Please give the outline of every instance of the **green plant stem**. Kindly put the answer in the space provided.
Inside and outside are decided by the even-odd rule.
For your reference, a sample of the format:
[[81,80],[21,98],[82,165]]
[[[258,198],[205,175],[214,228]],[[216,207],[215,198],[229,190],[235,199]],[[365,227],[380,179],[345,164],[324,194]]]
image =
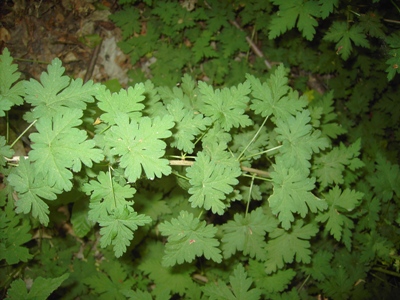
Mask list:
[[111,166],[108,166],[109,174],[109,178],[112,190],[112,193],[115,207],[117,207],[117,203],[116,199],[115,194],[113,183],[112,176],[111,174],[112,170]]
[[9,115],[7,111],[6,113],[6,141],[8,144],[9,140]]
[[184,176],[177,172],[173,171],[171,172],[178,177],[179,177],[188,181],[189,181],[189,178]]
[[268,115],[264,120],[262,124],[257,131],[251,140],[242,151],[240,154],[237,159],[238,161],[241,160],[241,159],[245,152],[248,148],[255,140],[259,134],[261,130],[265,124],[269,117]]
[[274,147],[270,149],[266,150],[250,155],[243,158],[243,160],[246,160],[252,157],[263,154],[270,152],[271,152],[278,149],[282,147],[282,145],[280,145],[275,147]]
[[20,134],[17,138],[10,146],[11,149],[20,139],[37,121],[37,119],[35,120]]
[[253,187],[254,182],[255,174],[253,174],[250,185],[248,198],[247,201],[245,215],[245,219],[247,216],[248,212],[251,199],[251,195]]
[[400,274],[396,272],[388,270],[378,267],[374,267],[373,269],[372,267],[372,270],[383,273],[393,276],[400,278]]
[[310,277],[310,275],[308,275],[304,281],[302,283],[298,290],[299,293],[303,288],[305,284],[306,284]]
[[400,9],[399,6],[397,6],[395,2],[392,0],[391,1],[391,2],[396,8],[399,13],[400,13]]

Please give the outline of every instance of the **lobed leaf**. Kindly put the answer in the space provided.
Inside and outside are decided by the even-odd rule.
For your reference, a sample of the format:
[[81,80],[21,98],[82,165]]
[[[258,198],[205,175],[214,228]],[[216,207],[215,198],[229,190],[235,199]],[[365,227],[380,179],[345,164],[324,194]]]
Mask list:
[[91,168],[94,162],[100,162],[104,157],[100,149],[95,149],[95,144],[93,140],[88,140],[86,131],[73,128],[83,123],[80,119],[82,116],[82,111],[78,109],[70,109],[56,113],[53,117],[39,119],[36,125],[37,132],[31,134],[30,138],[32,142],[32,149],[29,154],[31,160],[35,165],[35,174],[43,176],[49,186],[68,191],[72,189],[72,173],[70,169],[75,172],[79,172],[82,167],[82,163]]
[[171,222],[166,221],[159,225],[159,229],[162,235],[168,236],[168,241],[166,245],[165,252],[162,263],[166,267],[173,266],[185,262],[192,262],[195,258],[204,255],[205,259],[210,259],[216,262],[220,263],[222,259],[221,252],[218,248],[219,243],[215,236],[217,228],[212,225],[206,225],[206,221],[200,221],[196,218],[193,218],[193,214],[189,213],[185,211],[181,211],[178,217],[171,220]]
[[231,193],[234,190],[232,186],[238,183],[237,177],[242,173],[238,162],[231,158],[231,160],[235,165],[235,167],[220,165],[218,159],[212,159],[203,152],[199,152],[196,158],[196,162],[191,167],[187,168],[187,176],[192,187],[191,187],[188,192],[193,195],[188,200],[192,203],[192,207],[202,207],[215,213],[222,215],[227,205],[222,201],[226,199],[227,194]]
[[126,250],[126,248],[130,243],[134,236],[134,231],[136,231],[139,227],[151,222],[151,220],[148,216],[142,215],[138,215],[132,208],[128,206],[124,207],[118,206],[110,215],[101,217],[98,222],[101,227],[100,232],[101,235],[100,244],[102,248],[112,244],[115,255],[118,259]]
[[39,218],[40,223],[47,226],[49,221],[49,209],[47,204],[42,200],[54,200],[58,197],[55,195],[61,193],[61,190],[53,186],[47,184],[47,181],[43,174],[35,174],[35,168],[28,158],[27,160],[21,158],[18,167],[13,169],[8,177],[8,181],[10,184],[18,194],[18,200],[16,203],[16,213],[32,213],[33,218]]
[[141,175],[143,170],[148,178],[160,177],[171,173],[171,168],[167,159],[160,158],[165,154],[166,143],[160,139],[170,137],[172,134],[170,130],[174,125],[173,118],[171,115],[165,115],[163,118],[157,117],[153,120],[147,117],[143,117],[137,122],[130,119],[127,114],[120,114],[116,121],[116,125],[113,125],[106,133],[106,140],[111,148],[111,154],[120,156],[120,166],[125,169],[125,175],[129,182],[135,182]]
[[17,70],[17,65],[12,63],[13,59],[10,55],[9,49],[5,48],[0,56],[0,117],[5,116],[5,112],[9,110],[14,105],[20,105],[24,102],[22,97],[26,94],[25,93],[22,82],[16,82],[20,78],[20,74]]

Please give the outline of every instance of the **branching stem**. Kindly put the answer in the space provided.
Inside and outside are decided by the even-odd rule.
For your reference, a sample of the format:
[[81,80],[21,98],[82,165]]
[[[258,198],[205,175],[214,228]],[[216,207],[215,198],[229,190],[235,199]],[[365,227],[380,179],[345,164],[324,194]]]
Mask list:
[[267,116],[264,120],[260,127],[259,128],[256,133],[251,140],[246,146],[240,154],[237,159],[238,160],[240,160],[244,154],[245,152],[248,148],[255,140],[259,134],[261,130],[264,126],[269,116]]

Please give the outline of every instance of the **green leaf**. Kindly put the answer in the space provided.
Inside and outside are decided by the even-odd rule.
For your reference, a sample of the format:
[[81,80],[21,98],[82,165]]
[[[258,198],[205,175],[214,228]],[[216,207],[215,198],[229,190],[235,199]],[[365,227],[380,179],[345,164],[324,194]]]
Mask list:
[[269,27],[269,38],[274,39],[294,27],[297,20],[297,28],[301,31],[303,36],[308,40],[312,40],[316,32],[315,27],[319,24],[314,17],[319,17],[320,13],[319,5],[317,1],[312,1],[295,0],[291,1],[279,0],[274,0],[272,1],[275,5],[279,5],[279,10],[277,16],[273,17]]
[[224,130],[228,131],[232,128],[245,127],[253,124],[248,115],[244,114],[250,97],[246,96],[250,93],[250,85],[248,82],[242,83],[235,87],[219,89],[214,90],[213,87],[203,82],[199,82],[198,85],[200,94],[199,98],[204,104],[200,109],[202,113],[211,118],[213,122],[219,122]]
[[6,161],[5,157],[10,158],[13,156],[14,152],[14,150],[8,145],[4,136],[0,136],[0,166],[2,167],[7,163],[7,159]]
[[276,119],[286,120],[290,115],[294,115],[308,104],[303,97],[299,99],[298,94],[292,92],[288,85],[287,71],[285,69],[283,65],[279,65],[275,71],[266,82],[262,83],[259,79],[251,75],[246,74],[247,81],[250,82],[252,91],[251,94],[254,98],[251,102],[250,108],[263,117],[274,115]]
[[113,178],[109,172],[106,173],[100,172],[96,180],[91,180],[83,186],[83,191],[88,195],[90,195],[89,214],[89,220],[95,221],[101,218],[108,216],[109,213],[120,207],[131,206],[133,205],[133,201],[129,201],[126,199],[132,198],[136,191],[137,190],[127,185],[122,186]]
[[221,252],[218,248],[219,243],[215,236],[217,228],[212,225],[206,225],[206,221],[200,221],[196,218],[193,218],[193,214],[189,213],[185,211],[181,211],[178,218],[173,218],[171,222],[165,221],[159,225],[159,229],[162,235],[168,236],[168,240],[166,246],[162,264],[167,267],[185,262],[192,262],[197,257],[204,255],[206,259],[210,259],[216,262],[220,263],[222,259]]
[[112,20],[116,25],[122,29],[122,39],[124,40],[128,38],[134,34],[139,34],[141,30],[140,12],[136,7],[131,7],[127,6],[122,10],[118,11],[109,16],[110,20]]
[[17,65],[12,63],[12,58],[7,48],[5,48],[0,56],[0,117],[5,116],[5,112],[9,110],[14,105],[20,105],[24,102],[22,98],[25,94],[22,82],[15,83],[20,77],[20,73],[15,71],[17,71]]
[[356,24],[349,26],[347,22],[335,21],[326,34],[323,40],[334,42],[336,42],[336,53],[340,55],[343,60],[347,60],[350,56],[352,49],[352,42],[357,46],[361,46],[367,48],[371,47],[370,46],[365,34],[361,26]]
[[75,111],[76,109],[83,110],[86,108],[86,103],[90,103],[94,102],[94,97],[101,85],[89,81],[84,84],[81,78],[72,81],[68,76],[63,76],[65,69],[60,61],[57,57],[47,68],[47,73],[43,72],[40,77],[40,82],[33,79],[24,82],[24,85],[26,93],[25,101],[33,105],[35,108],[26,115],[27,120],[31,122],[38,118],[44,117],[48,119],[64,111],[67,115],[67,111],[72,109]]
[[344,134],[348,131],[337,122],[338,116],[335,110],[333,95],[335,94],[331,91],[322,96],[319,100],[313,101],[310,104],[311,108],[310,109],[314,108],[320,110],[320,125],[314,127],[319,127],[321,130],[323,135],[325,135],[333,139],[336,139],[338,135]]
[[269,217],[264,214],[262,208],[258,208],[244,217],[237,212],[234,216],[234,221],[229,221],[223,225],[221,227],[224,234],[222,240],[222,248],[225,259],[229,258],[238,251],[242,251],[244,255],[248,255],[252,258],[256,258],[258,260],[262,260],[266,258],[265,244],[265,234],[274,230],[277,226],[277,221],[271,216]]
[[235,167],[219,165],[219,159],[213,159],[203,152],[199,152],[196,158],[196,162],[191,167],[187,168],[187,176],[190,180],[191,187],[188,192],[193,195],[188,200],[192,203],[192,207],[204,207],[204,208],[220,215],[224,214],[224,209],[228,206],[222,201],[226,199],[226,195],[233,191],[233,186],[238,183],[237,177],[242,174],[239,163],[232,157],[231,160]]
[[359,139],[347,148],[342,142],[339,147],[334,147],[331,151],[315,158],[314,173],[320,183],[320,187],[324,188],[332,184],[344,184],[344,178],[343,174],[345,170],[345,166],[351,170],[354,170],[363,166],[364,164],[358,157],[360,154],[361,144],[361,140]]
[[390,66],[386,69],[387,74],[387,78],[389,81],[393,79],[396,74],[400,74],[400,44],[399,40],[400,38],[400,34],[396,33],[393,34],[386,38],[386,40],[389,45],[391,49],[389,51],[390,58],[386,61],[386,64]]
[[165,267],[162,263],[162,258],[164,251],[164,245],[160,242],[151,241],[147,244],[146,249],[142,255],[138,268],[147,276],[151,279],[155,286],[155,287],[152,293],[158,299],[171,299],[171,294],[177,293],[182,296],[193,284],[193,281],[191,275],[196,270],[195,266],[190,264],[176,265],[173,267]]
[[98,220],[99,224],[102,228],[100,230],[101,237],[100,242],[101,247],[104,248],[111,244],[114,246],[113,249],[116,257],[120,257],[126,250],[126,248],[130,243],[134,236],[134,231],[136,231],[139,227],[151,222],[151,220],[148,216],[142,215],[138,215],[130,206],[122,207],[118,206],[110,215],[102,217]]
[[9,290],[8,288],[7,294],[8,298],[17,299],[24,299],[28,300],[30,299],[34,300],[41,299],[47,299],[53,291],[55,291],[69,276],[69,272],[63,275],[56,278],[48,278],[38,277],[34,280],[31,288],[28,293],[26,285],[23,280],[19,279],[13,281]]
[[218,57],[218,55],[217,51],[215,51],[211,45],[212,32],[205,30],[204,30],[194,44],[192,50],[194,53],[194,57],[195,63],[197,63],[202,60],[201,59],[205,57],[206,58]]
[[287,168],[280,158],[274,167],[275,171],[271,173],[271,178],[274,185],[273,193],[268,200],[273,214],[278,215],[279,220],[282,222],[282,227],[287,230],[291,227],[291,223],[295,220],[293,214],[298,212],[303,219],[309,211],[316,213],[319,209],[321,211],[327,208],[327,203],[324,201],[319,199],[311,193],[315,186],[315,179],[306,177],[303,172],[292,168]]
[[170,137],[172,134],[170,130],[174,126],[173,117],[169,115],[164,116],[163,118],[157,117],[153,120],[147,117],[143,117],[137,122],[129,119],[128,114],[120,114],[116,121],[116,125],[112,126],[106,133],[106,140],[111,148],[112,154],[121,156],[120,162],[120,166],[125,169],[125,175],[129,182],[135,182],[141,175],[143,170],[148,178],[160,177],[171,173],[171,168],[167,159],[160,158],[165,154],[166,143],[160,139]]
[[34,218],[39,218],[40,223],[46,226],[50,220],[48,216],[49,212],[48,205],[41,199],[54,200],[58,197],[55,195],[61,193],[61,190],[48,185],[46,180],[42,174],[35,175],[35,169],[28,159],[26,160],[21,157],[18,167],[13,169],[8,177],[8,180],[10,184],[18,194],[18,200],[16,203],[16,213],[27,213],[31,212]]
[[120,113],[126,113],[131,119],[135,120],[139,119],[142,115],[141,111],[143,110],[144,106],[142,103],[138,103],[145,99],[144,93],[145,89],[143,82],[134,86],[134,87],[130,86],[127,90],[121,89],[119,93],[112,93],[104,87],[100,90],[96,96],[99,101],[97,106],[102,110],[106,112],[101,115],[100,119],[110,125],[114,125]]
[[254,280],[256,287],[262,290],[266,294],[282,292],[287,288],[296,274],[296,272],[292,269],[283,270],[279,270],[272,274],[268,274],[265,270],[265,265],[263,262],[259,262],[254,260],[249,260],[249,266],[248,273]]
[[95,298],[103,300],[109,299],[122,300],[128,299],[123,295],[123,290],[130,290],[134,283],[135,282],[133,278],[131,278],[126,270],[120,262],[116,260],[110,261],[102,261],[100,266],[103,270],[103,272],[99,271],[97,266],[97,272],[94,272],[87,277],[83,277],[81,280],[87,285],[91,288],[91,293],[95,294]]
[[197,114],[193,111],[184,108],[184,104],[180,100],[176,99],[166,106],[169,112],[174,118],[175,123],[177,124],[175,128],[176,132],[173,136],[175,140],[170,144],[178,149],[190,154],[192,153],[195,146],[193,140],[197,135],[206,130],[207,126],[211,126],[211,118],[205,117],[201,114]]
[[312,260],[311,265],[303,266],[301,268],[305,274],[309,275],[314,279],[319,281],[323,281],[327,279],[327,277],[334,276],[334,271],[331,266],[331,261],[333,257],[332,253],[325,250],[322,250],[318,249],[316,253],[314,255]]
[[72,209],[71,219],[71,223],[73,227],[74,232],[78,237],[82,238],[88,234],[89,232],[93,227],[95,223],[91,220],[89,220],[88,216],[89,208],[89,204],[87,201],[83,201],[83,199],[79,199],[79,201],[75,202]]
[[320,149],[324,149],[329,146],[329,142],[325,137],[321,137],[321,132],[318,130],[313,130],[312,126],[309,123],[311,119],[309,110],[305,110],[297,113],[296,116],[290,116],[285,119],[278,119],[276,122],[277,126],[274,131],[278,134],[275,140],[282,142],[282,146],[279,150],[281,154],[281,158],[286,161],[286,165],[292,166],[297,169],[303,170],[307,172],[311,165],[309,161],[311,158],[313,153],[318,153]]
[[269,240],[266,247],[267,253],[267,260],[265,264],[267,273],[275,272],[278,269],[282,269],[285,263],[292,263],[294,260],[299,263],[301,262],[307,264],[311,261],[310,238],[315,235],[319,231],[314,223],[310,223],[304,226],[303,227],[304,221],[299,219],[292,227],[290,231],[286,231],[282,229],[278,228],[269,234]]
[[33,161],[35,166],[35,174],[43,176],[49,186],[53,186],[58,189],[62,189],[68,192],[72,187],[72,173],[70,169],[75,172],[79,172],[82,167],[82,163],[91,168],[94,162],[99,162],[103,159],[103,155],[100,149],[95,149],[95,144],[93,140],[87,140],[87,135],[86,131],[73,128],[81,124],[82,111],[77,109],[69,109],[54,114],[53,117],[39,119],[36,125],[37,132],[31,134],[30,138],[33,144],[31,145],[32,149],[29,154],[31,161]]
[[376,159],[376,171],[373,173],[367,176],[367,180],[372,186],[377,197],[386,202],[392,199],[396,195],[400,198],[400,184],[399,186],[400,178],[400,169],[398,164],[393,164],[388,160],[380,153],[378,153]]
[[337,8],[339,3],[339,0],[319,0],[319,4],[321,8],[321,18],[326,19],[334,10],[334,8]]
[[0,241],[0,260],[5,259],[8,265],[16,264],[21,261],[26,262],[33,257],[29,252],[29,248],[22,246],[33,238],[29,232],[31,230],[31,226],[27,220],[21,220],[14,212],[10,210],[5,210],[0,215],[0,230],[1,234]]
[[218,300],[222,299],[233,300],[237,299],[238,300],[255,300],[260,299],[261,291],[257,288],[250,288],[253,282],[252,278],[248,276],[244,268],[241,264],[238,264],[233,273],[230,277],[231,290],[224,282],[212,283],[208,284],[202,289],[205,295],[209,297],[210,300]]
[[347,189],[342,192],[336,185],[326,196],[326,202],[328,203],[329,209],[325,212],[319,214],[316,218],[316,222],[326,222],[325,227],[333,236],[337,241],[343,241],[349,250],[351,246],[350,242],[351,231],[354,227],[354,224],[352,220],[345,216],[345,213],[350,212],[359,205],[361,200],[363,196],[363,193]]

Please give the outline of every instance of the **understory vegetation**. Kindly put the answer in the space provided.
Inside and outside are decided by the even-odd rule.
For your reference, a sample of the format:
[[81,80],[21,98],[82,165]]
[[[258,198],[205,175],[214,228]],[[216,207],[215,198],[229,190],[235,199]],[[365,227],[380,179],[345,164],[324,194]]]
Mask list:
[[[0,195],[0,277],[2,298],[19,299],[319,299],[400,299],[400,176],[399,163],[400,9],[396,1],[292,0],[249,1],[229,0],[137,1],[119,0],[119,9],[109,17],[121,30],[120,50],[129,55],[134,68],[128,71],[130,82],[127,89],[66,76],[62,62],[56,57],[38,79],[21,80],[13,55],[6,47],[0,56],[0,116],[8,122],[9,114],[22,105],[30,107],[22,116],[30,124],[17,140],[11,140],[7,130],[0,137],[0,172],[2,176]],[[13,147],[21,137],[29,138],[28,156],[15,155]]]

